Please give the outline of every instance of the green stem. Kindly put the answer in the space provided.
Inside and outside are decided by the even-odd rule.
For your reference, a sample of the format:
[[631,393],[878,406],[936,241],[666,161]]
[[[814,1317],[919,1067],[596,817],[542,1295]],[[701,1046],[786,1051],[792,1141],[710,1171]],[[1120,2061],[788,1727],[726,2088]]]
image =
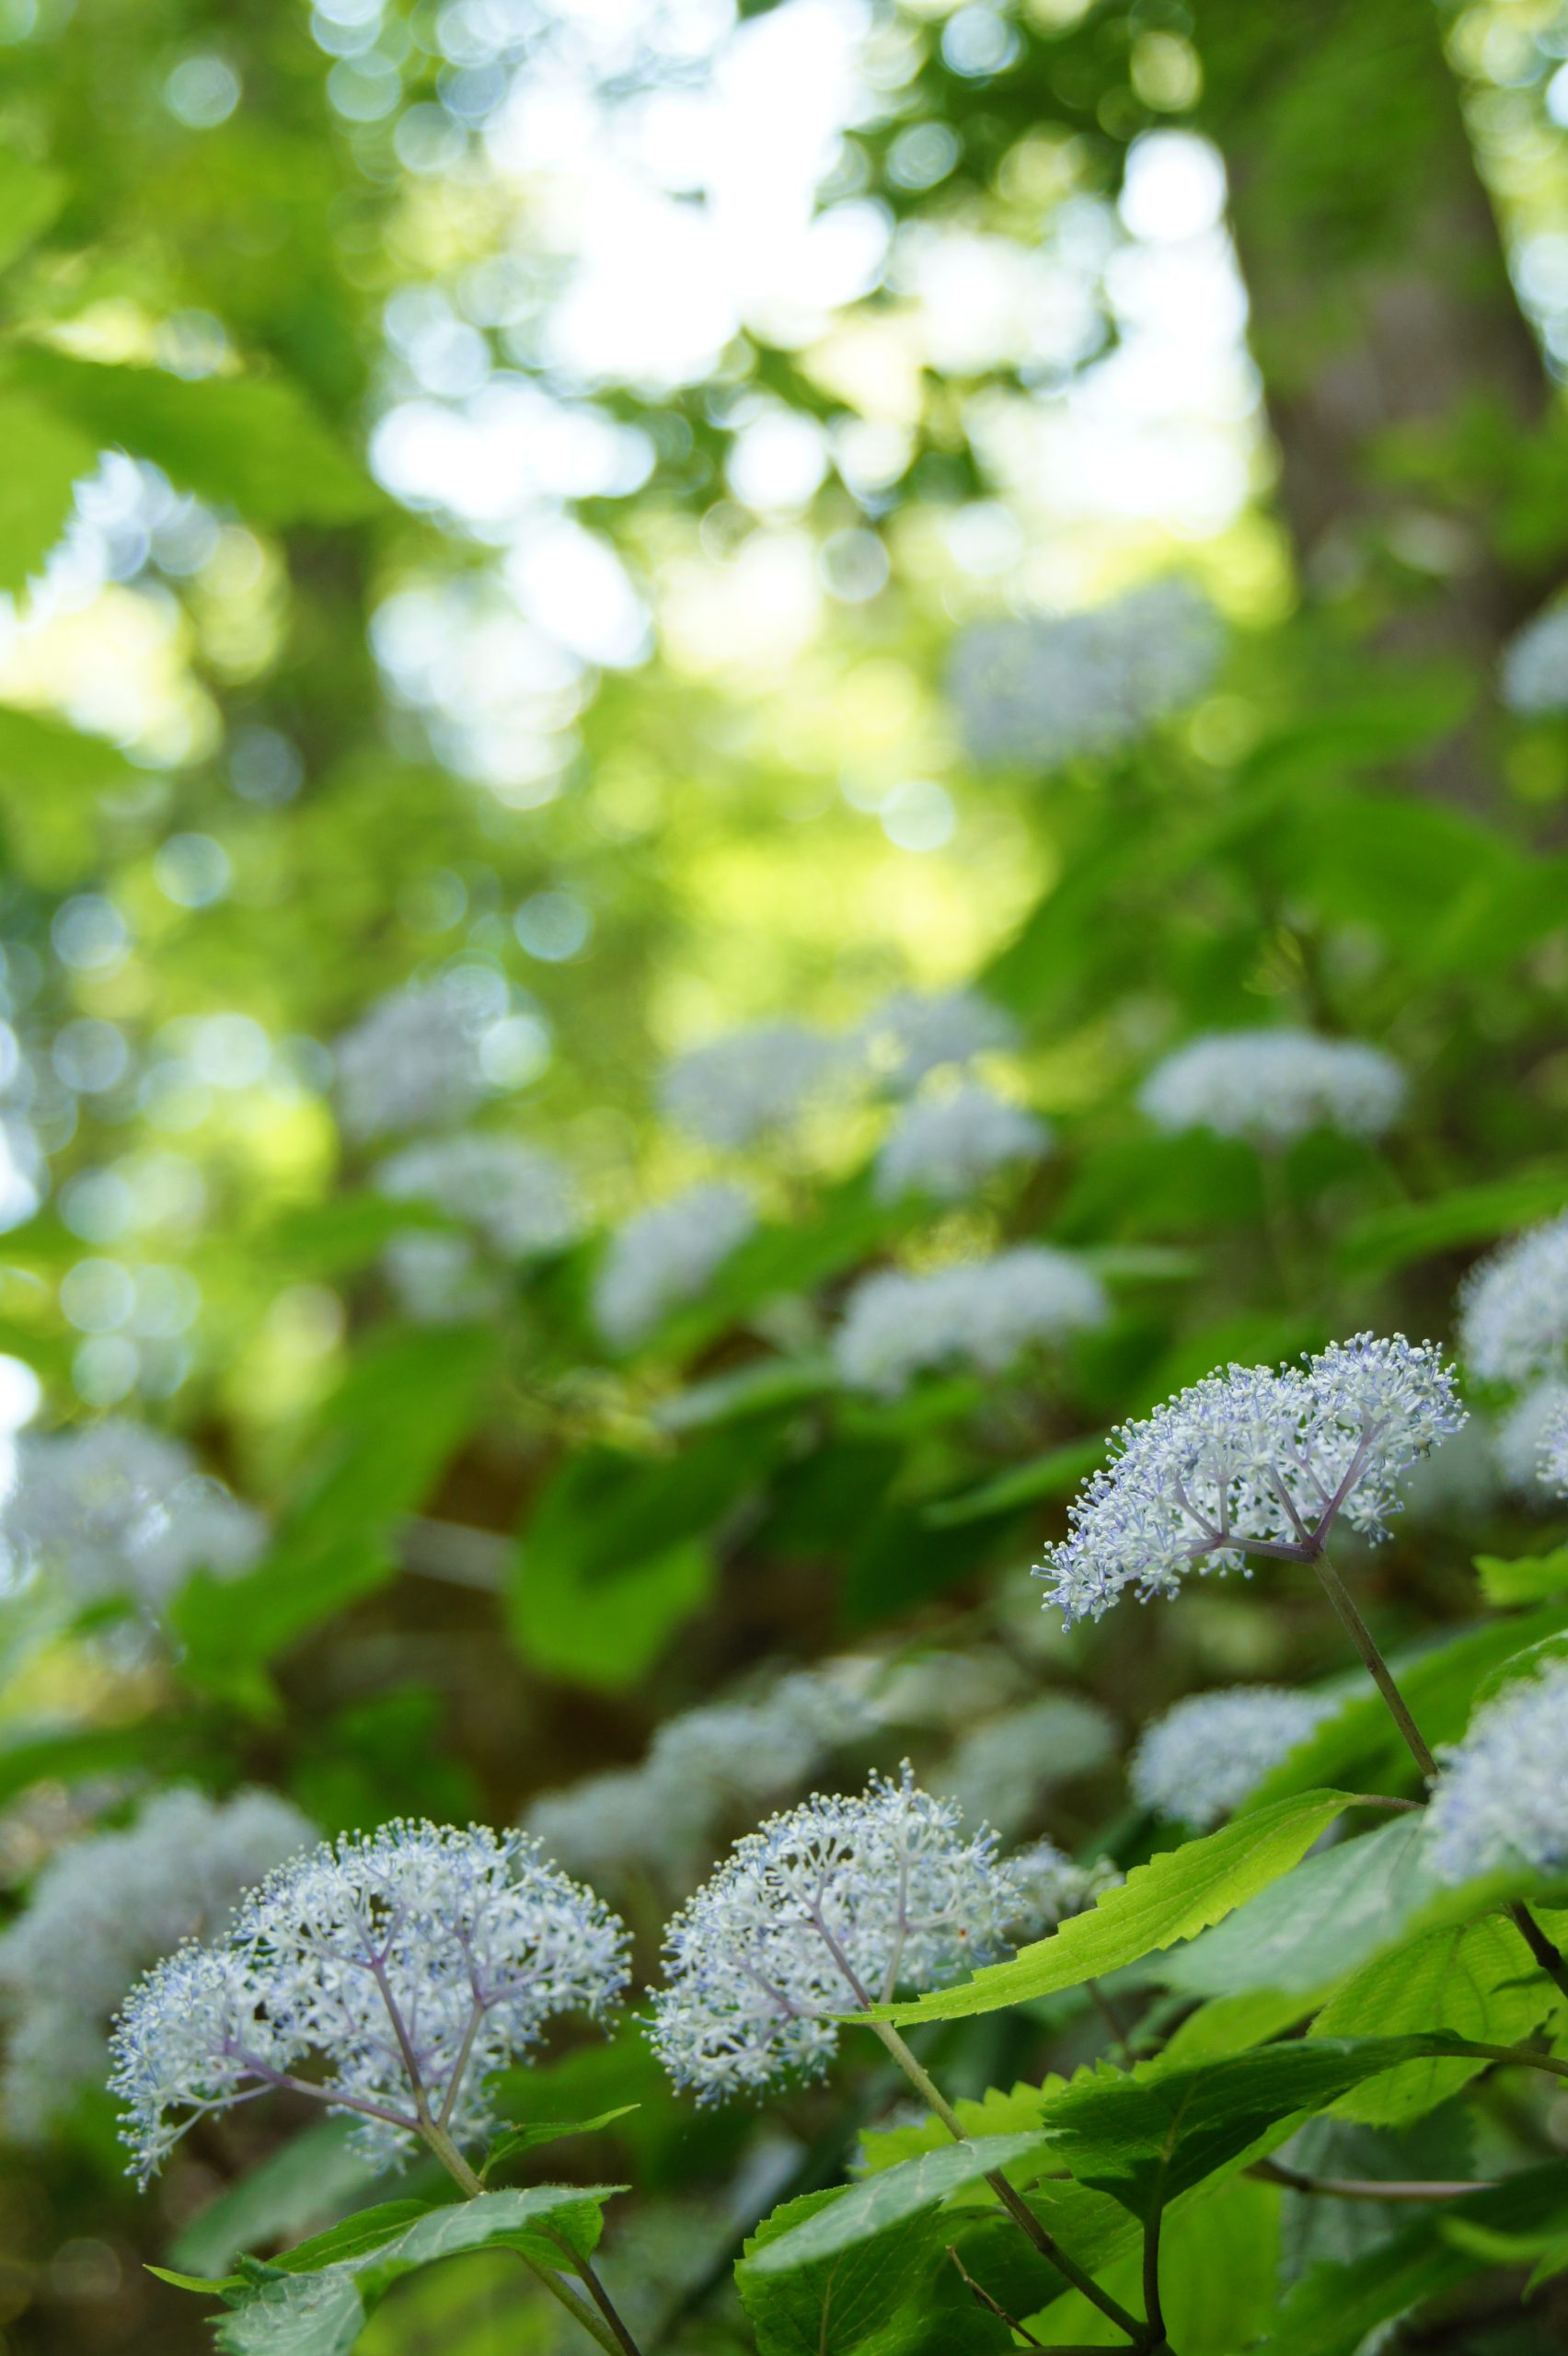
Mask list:
[[[518,2250],[524,2265],[609,2356],[637,2356],[635,2346],[621,2326],[619,2335],[552,2269]],[[445,2130],[428,2119],[421,2130],[424,2142],[469,2200],[485,2192],[484,2185]],[[574,2254],[573,2265],[580,2264]]]
[[[1040,2254],[1074,2288],[1120,2329],[1145,2356],[1151,2356],[1162,2339],[1126,2311],[1082,2269],[1069,2258],[1000,2171],[988,2171],[984,2179]],[[895,2028],[886,2022],[872,2019],[868,2025],[949,2133],[960,2143],[971,2141],[957,2115]]]

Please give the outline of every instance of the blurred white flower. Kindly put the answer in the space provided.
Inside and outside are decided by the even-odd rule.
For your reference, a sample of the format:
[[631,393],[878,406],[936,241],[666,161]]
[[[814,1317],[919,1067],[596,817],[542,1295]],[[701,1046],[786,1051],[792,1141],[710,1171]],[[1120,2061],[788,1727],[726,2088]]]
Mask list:
[[288,1855],[316,1840],[315,1828],[292,1806],[268,1791],[246,1791],[221,1804],[178,1786],[150,1799],[129,1828],[88,1834],[57,1852],[39,1871],[23,1914],[0,1937],[0,1999],[10,2020],[0,2094],[7,2133],[29,2142],[70,2107],[85,2085],[103,2082],[109,2064],[108,2031],[111,2017],[139,1974],[187,1938],[220,1932],[244,1891]]
[[499,974],[478,965],[455,968],[427,983],[414,984],[380,999],[334,1045],[340,1113],[344,1133],[356,1142],[395,1132],[445,1126],[467,1115],[494,1088],[513,1085],[524,1074],[508,1068],[509,1030],[510,993]]
[[1523,715],[1530,716],[1568,710],[1568,602],[1551,605],[1516,632],[1503,653],[1500,691],[1506,706]]
[[719,1183],[693,1186],[664,1203],[633,1216],[612,1234],[594,1285],[594,1311],[600,1332],[612,1345],[626,1348],[642,1340],[674,1310],[698,1299],[710,1278],[753,1230],[756,1218],[750,1197],[736,1185]]
[[499,1258],[515,1260],[561,1250],[580,1232],[582,1219],[568,1171],[555,1155],[514,1138],[478,1133],[412,1145],[383,1164],[375,1174],[377,1190],[391,1199],[426,1204],[473,1228]]
[[1524,1863],[1555,1876],[1568,1865],[1568,1661],[1559,1658],[1546,1662],[1535,1675],[1511,1683],[1478,1711],[1460,1743],[1439,1747],[1440,1773],[1433,1788],[1425,1826],[1434,1868],[1444,1882],[1458,1883]]
[[918,1275],[882,1271],[862,1280],[850,1298],[832,1347],[840,1377],[848,1386],[892,1397],[903,1392],[919,1372],[956,1365],[992,1374],[1004,1373],[1031,1345],[1053,1344],[1104,1322],[1110,1310],[1100,1281],[1078,1262],[1048,1247],[1025,1245],[984,1259]]
[[1459,1351],[1470,1373],[1482,1380],[1522,1384],[1553,1369],[1562,1369],[1568,1343],[1568,1217],[1566,1213],[1514,1239],[1470,1270],[1459,1292]]
[[1108,1715],[1092,1702],[1069,1694],[1045,1694],[985,1722],[964,1737],[933,1781],[939,1790],[954,1797],[965,1817],[984,1819],[1010,1838],[1036,1813],[1043,1796],[1057,1784],[1096,1771],[1114,1754],[1115,1730]]
[[855,1041],[871,1072],[883,1085],[902,1094],[913,1091],[927,1076],[944,1068],[965,1066],[984,1055],[1015,1047],[1020,1034],[1012,1018],[974,990],[956,989],[934,993],[895,992],[875,1008],[859,1026]]
[[663,1073],[659,1091],[662,1109],[675,1123],[715,1147],[742,1148],[792,1126],[836,1084],[846,1080],[849,1068],[843,1044],[801,1023],[783,1022],[754,1024],[675,1057]]
[[971,627],[957,643],[947,683],[970,756],[981,766],[1050,768],[1074,757],[1115,752],[1136,739],[1150,723],[1180,710],[1205,691],[1217,667],[1224,643],[1218,618],[1204,595],[1184,580],[1170,578],[1147,584],[1093,610],[1058,617],[983,622]]
[[1279,1028],[1212,1034],[1187,1043],[1156,1068],[1138,1092],[1140,1108],[1167,1133],[1203,1128],[1262,1145],[1286,1146],[1317,1127],[1332,1128],[1359,1138],[1379,1137],[1399,1118],[1409,1087],[1401,1068],[1382,1051],[1363,1043],[1325,1039],[1305,1031]]
[[993,1172],[1021,1162],[1038,1160],[1052,1149],[1052,1133],[1044,1121],[973,1081],[944,1096],[921,1099],[906,1107],[883,1143],[876,1161],[876,1192],[882,1200],[894,1200],[917,1191],[942,1200],[957,1201],[975,1191]]
[[1006,1859],[1006,1868],[1016,1893],[1015,1909],[1006,1927],[1020,1946],[1044,1937],[1068,1917],[1089,1911],[1103,1892],[1120,1886],[1125,1877],[1111,1858],[1102,1855],[1090,1865],[1078,1865],[1047,1839],[1042,1839]]
[[1550,1377],[1532,1385],[1496,1424],[1492,1439],[1497,1465],[1506,1487],[1521,1499],[1544,1508],[1558,1485],[1550,1475],[1548,1453],[1568,1414],[1568,1379]]
[[1159,1816],[1205,1831],[1234,1812],[1270,1772],[1343,1704],[1336,1699],[1273,1686],[1248,1686],[1186,1697],[1149,1725],[1130,1760],[1129,1781],[1137,1802]]
[[475,1245],[466,1237],[432,1230],[409,1230],[389,1239],[381,1254],[381,1266],[401,1313],[412,1322],[430,1326],[481,1320],[498,1310],[504,1300],[504,1290],[497,1273],[480,1263]]
[[108,1419],[77,1428],[45,1435],[23,1434],[16,1443],[17,1478],[0,1507],[0,1538],[21,1570],[57,1576],[78,1604],[127,1595],[157,1611],[199,1568],[233,1577],[253,1567],[263,1549],[268,1532],[262,1517],[236,1499],[221,1483],[202,1472],[191,1451],[178,1438],[121,1419]]

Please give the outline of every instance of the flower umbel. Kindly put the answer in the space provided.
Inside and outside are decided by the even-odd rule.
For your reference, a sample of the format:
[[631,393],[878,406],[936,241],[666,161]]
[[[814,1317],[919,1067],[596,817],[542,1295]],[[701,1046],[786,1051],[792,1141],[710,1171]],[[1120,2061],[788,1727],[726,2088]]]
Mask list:
[[1052,1344],[1104,1322],[1110,1309],[1099,1277],[1070,1255],[1043,1246],[1020,1245],[979,1262],[961,1264],[920,1274],[884,1271],[870,1276],[855,1288],[833,1345],[839,1375],[847,1385],[892,1397],[905,1391],[919,1372],[959,1363],[993,1375],[1005,1372],[1030,1345]]
[[994,1171],[1043,1158],[1053,1143],[1048,1125],[978,1083],[971,1081],[946,1096],[920,1099],[905,1111],[886,1138],[877,1157],[875,1183],[879,1197],[893,1201],[916,1191],[951,1202],[974,1192]]
[[707,2102],[761,2087],[785,2074],[820,2076],[837,2047],[840,2016],[890,1999],[899,1988],[926,1989],[1005,1950],[1005,1923],[1017,1910],[1017,1898],[988,1831],[964,1840],[957,1808],[917,1789],[906,1763],[900,1781],[876,1777],[858,1797],[814,1796],[738,1842],[728,1859],[673,1921],[666,1934],[667,1984],[654,1993],[650,2038],[673,2079]]
[[1006,1866],[1018,1896],[1007,1928],[1020,1945],[1044,1937],[1064,1921],[1094,1906],[1102,1893],[1122,1884],[1125,1877],[1112,1858],[1102,1855],[1090,1865],[1080,1865],[1043,1837],[1009,1858]]
[[644,1339],[674,1309],[698,1297],[709,1278],[754,1229],[756,1218],[750,1198],[740,1187],[721,1183],[692,1186],[670,1200],[631,1217],[612,1236],[594,1289],[594,1311],[600,1331],[614,1346],[629,1347]]
[[[278,1868],[245,1900],[225,1937],[170,1955],[132,1991],[115,2031],[113,2089],[125,2107],[124,2131],[144,2183],[192,2119],[269,2087],[292,2087],[353,2117],[371,2154],[390,2160],[436,2133],[459,2145],[482,2134],[491,2121],[482,2088],[486,2075],[535,2043],[550,2016],[579,2009],[598,2018],[619,1998],[628,1979],[626,1930],[593,1894],[540,1860],[536,1844],[519,1834],[397,1821],[370,1835],[324,1843]],[[301,2064],[315,2064],[318,2077],[301,2078]]]
[[236,1500],[220,1482],[204,1474],[185,1442],[122,1418],[108,1418],[95,1425],[52,1434],[24,1435],[17,1448],[17,1480],[0,1512],[0,1532],[21,1567],[54,1573],[81,1604],[126,1594],[157,1610],[199,1569],[234,1577],[254,1565],[267,1540],[261,1515]]
[[1139,1091],[1139,1106],[1159,1128],[1172,1134],[1200,1127],[1263,1146],[1284,1147],[1316,1128],[1332,1128],[1353,1137],[1375,1138],[1389,1129],[1402,1109],[1408,1091],[1404,1072],[1387,1054],[1365,1043],[1323,1038],[1299,1029],[1255,1029],[1197,1038],[1179,1048],[1155,1068]]
[[1459,1350],[1470,1372],[1482,1380],[1522,1384],[1547,1371],[1562,1369],[1568,1345],[1568,1213],[1527,1231],[1476,1265],[1468,1276],[1459,1292]]
[[1251,1553],[1308,1564],[1319,1560],[1341,1514],[1366,1538],[1379,1538],[1399,1505],[1397,1477],[1466,1420],[1435,1345],[1363,1334],[1309,1358],[1303,1369],[1231,1367],[1181,1393],[1145,1421],[1124,1426],[1113,1435],[1113,1453],[1069,1508],[1070,1533],[1038,1570],[1067,1621],[1100,1616],[1130,1589],[1142,1600],[1173,1592],[1189,1571],[1218,1572]]
[[1433,1790],[1425,1824],[1431,1861],[1440,1879],[1455,1884],[1522,1863],[1553,1874],[1568,1866],[1568,1659],[1549,1660],[1535,1676],[1512,1683],[1477,1713],[1461,1741],[1440,1750],[1441,1770]]
[[743,1148],[768,1133],[790,1127],[847,1068],[841,1043],[801,1023],[779,1022],[754,1025],[725,1035],[676,1058],[666,1069],[659,1088],[663,1110],[676,1123],[716,1147]]
[[1137,1802],[1161,1817],[1206,1831],[1233,1812],[1268,1773],[1342,1705],[1337,1699],[1271,1686],[1248,1686],[1186,1697],[1147,1727],[1130,1761],[1129,1781]]

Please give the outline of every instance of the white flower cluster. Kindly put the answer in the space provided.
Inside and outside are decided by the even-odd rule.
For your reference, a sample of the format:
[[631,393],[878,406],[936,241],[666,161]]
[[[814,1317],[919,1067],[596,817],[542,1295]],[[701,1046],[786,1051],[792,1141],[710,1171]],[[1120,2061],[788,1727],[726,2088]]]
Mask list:
[[1523,1863],[1556,1875],[1568,1865],[1568,1659],[1550,1659],[1535,1675],[1509,1685],[1477,1712],[1460,1743],[1444,1747],[1425,1819],[1431,1865],[1443,1881],[1458,1883]]
[[1284,1147],[1317,1128],[1332,1128],[1355,1138],[1376,1138],[1389,1129],[1402,1110],[1409,1089],[1403,1070],[1389,1056],[1365,1043],[1327,1039],[1302,1029],[1274,1028],[1210,1034],[1186,1043],[1156,1067],[1139,1091],[1139,1107],[1168,1134],[1203,1128],[1264,1146]]
[[1568,1415],[1568,1379],[1548,1378],[1530,1386],[1497,1422],[1492,1438],[1497,1467],[1505,1484],[1516,1497],[1542,1508],[1559,1484],[1551,1477],[1548,1460],[1553,1438]]
[[694,1185],[666,1202],[630,1217],[611,1237],[594,1288],[594,1313],[600,1332],[614,1347],[628,1348],[645,1338],[675,1309],[696,1299],[709,1279],[753,1231],[756,1218],[751,1198],[737,1185],[716,1183]]
[[523,1835],[397,1821],[370,1835],[325,1843],[278,1867],[241,1905],[225,1936],[172,1953],[129,1996],[115,2031],[113,2090],[125,2107],[124,2134],[144,2183],[191,2120],[270,2087],[292,2087],[354,2118],[366,2152],[386,2161],[408,2152],[429,2119],[463,2145],[491,2125],[484,2079],[534,2044],[554,2015],[580,2010],[597,2019],[620,1998],[628,1978],[626,1930],[592,1893],[543,1863]]
[[992,1374],[1004,1372],[1030,1346],[1051,1344],[1103,1322],[1110,1311],[1103,1288],[1094,1275],[1069,1255],[1043,1246],[1021,1245],[985,1259],[916,1275],[884,1270],[857,1285],[832,1345],[838,1372],[846,1385],[892,1398],[902,1393],[923,1370],[956,1365]]
[[785,1676],[761,1699],[708,1705],[669,1720],[658,1730],[642,1765],[593,1777],[535,1800],[525,1824],[548,1853],[577,1871],[621,1877],[640,1872],[686,1887],[736,1816],[754,1817],[758,1807],[801,1787],[833,1751],[861,1738],[873,1725],[870,1709],[848,1687],[824,1673],[798,1672]]
[[1069,1508],[1070,1535],[1053,1549],[1039,1572],[1066,1621],[1100,1616],[1130,1589],[1143,1600],[1174,1592],[1188,1571],[1218,1571],[1251,1552],[1305,1561],[1320,1552],[1340,1515],[1369,1539],[1380,1536],[1400,1502],[1396,1484],[1402,1472],[1465,1422],[1450,1373],[1433,1345],[1363,1334],[1309,1358],[1304,1369],[1230,1367],[1183,1392],[1145,1421],[1123,1426],[1113,1436],[1113,1454]]
[[0,1937],[0,1991],[9,2023],[1,2094],[6,2131],[22,2141],[34,2141],[89,2082],[103,2082],[110,2021],[137,1977],[178,1943],[221,1930],[245,1890],[294,1851],[315,1841],[315,1828],[291,1805],[267,1791],[247,1791],[219,1804],[192,1790],[175,1787],[151,1799],[130,1827],[90,1834],[61,1849],[40,1869],[23,1913]]
[[493,1052],[509,1013],[510,997],[503,978],[485,967],[460,968],[381,998],[334,1045],[339,1110],[344,1133],[355,1141],[455,1122],[467,1115],[496,1087],[507,1084],[507,1058]]
[[937,1780],[940,1790],[955,1800],[965,1816],[983,1817],[1009,1838],[1036,1812],[1042,1798],[1053,1786],[1095,1771],[1113,1755],[1116,1732],[1107,1714],[1092,1703],[1070,1693],[1044,1694],[981,1723],[958,1744]]
[[1010,1049],[1018,1045],[1018,1027],[1011,1017],[975,990],[956,989],[928,993],[900,991],[889,996],[862,1021],[857,1034],[858,1048],[874,1079],[895,1093],[909,1093],[934,1071],[968,1065],[985,1055]]
[[838,2015],[890,1999],[899,1989],[928,1989],[1002,1951],[1018,1900],[988,1832],[964,1840],[957,1809],[917,1789],[906,1764],[900,1782],[876,1777],[858,1797],[814,1796],[739,1842],[725,1863],[674,1919],[666,1934],[666,1985],[654,1993],[650,2038],[675,2084],[709,2101],[760,2087],[784,2074],[820,2075],[838,2044]]
[[1470,1271],[1459,1295],[1459,1347],[1470,1372],[1480,1380],[1520,1385],[1551,1370],[1562,1371],[1568,1345],[1568,1213],[1516,1237]]
[[1044,1838],[1009,1857],[1006,1868],[1016,1893],[1014,1911],[1007,1926],[1016,1944],[1022,1945],[1044,1936],[1070,1916],[1088,1911],[1104,1891],[1120,1886],[1125,1877],[1111,1858],[1102,1855],[1091,1865],[1081,1865]]
[[1568,1393],[1557,1403],[1542,1435],[1540,1456],[1540,1476],[1544,1484],[1555,1494],[1568,1496]]
[[1549,606],[1517,631],[1505,651],[1500,682],[1504,702],[1515,711],[1528,716],[1568,710],[1568,603],[1559,602]]
[[717,1148],[744,1148],[767,1136],[790,1127],[835,1084],[847,1077],[847,1060],[841,1042],[797,1022],[758,1023],[734,1032],[676,1057],[666,1068],[660,1086],[661,1107],[673,1121]]
[[977,623],[960,641],[950,669],[949,687],[970,756],[982,766],[1054,768],[1074,757],[1114,752],[1135,741],[1150,722],[1172,714],[1201,695],[1212,680],[1223,649],[1223,631],[1211,604],[1193,584],[1174,577],[1143,585],[1097,608],[1066,616]]
[[906,1107],[883,1143],[876,1161],[875,1187],[881,1200],[894,1200],[917,1192],[945,1201],[958,1201],[974,1192],[992,1172],[1020,1162],[1037,1161],[1049,1151],[1054,1141],[1048,1126],[1027,1110],[998,1096],[982,1084],[971,1082],[944,1096],[923,1098]]
[[1148,1726],[1135,1750],[1129,1767],[1130,1788],[1140,1805],[1159,1816],[1206,1831],[1235,1811],[1264,1777],[1342,1705],[1336,1699],[1276,1687],[1249,1686],[1186,1697]]
[[157,1611],[200,1568],[223,1576],[237,1576],[256,1564],[267,1540],[261,1516],[237,1501],[220,1482],[202,1473],[183,1441],[125,1420],[113,1418],[50,1435],[24,1434],[17,1444],[17,1478],[0,1510],[0,1535],[18,1568],[57,1575],[74,1600],[85,1604],[124,1594]]
[[427,1326],[479,1321],[500,1309],[505,1291],[497,1270],[482,1262],[468,1238],[439,1231],[410,1230],[392,1237],[381,1253],[381,1267],[401,1313],[411,1322]]
[[472,1228],[498,1257],[512,1262],[562,1250],[577,1237],[582,1223],[568,1171],[555,1155],[510,1137],[476,1133],[418,1143],[389,1159],[376,1172],[377,1190],[392,1200],[425,1204]]

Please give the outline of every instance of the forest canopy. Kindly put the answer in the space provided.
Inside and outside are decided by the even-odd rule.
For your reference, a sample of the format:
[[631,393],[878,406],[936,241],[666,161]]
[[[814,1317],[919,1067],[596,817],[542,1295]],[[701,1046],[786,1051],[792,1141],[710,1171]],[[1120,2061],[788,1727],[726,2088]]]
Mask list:
[[1177,2356],[1512,2355],[1568,2345],[1568,50],[1557,0],[0,0],[0,2356],[976,2356],[1032,2347]]

